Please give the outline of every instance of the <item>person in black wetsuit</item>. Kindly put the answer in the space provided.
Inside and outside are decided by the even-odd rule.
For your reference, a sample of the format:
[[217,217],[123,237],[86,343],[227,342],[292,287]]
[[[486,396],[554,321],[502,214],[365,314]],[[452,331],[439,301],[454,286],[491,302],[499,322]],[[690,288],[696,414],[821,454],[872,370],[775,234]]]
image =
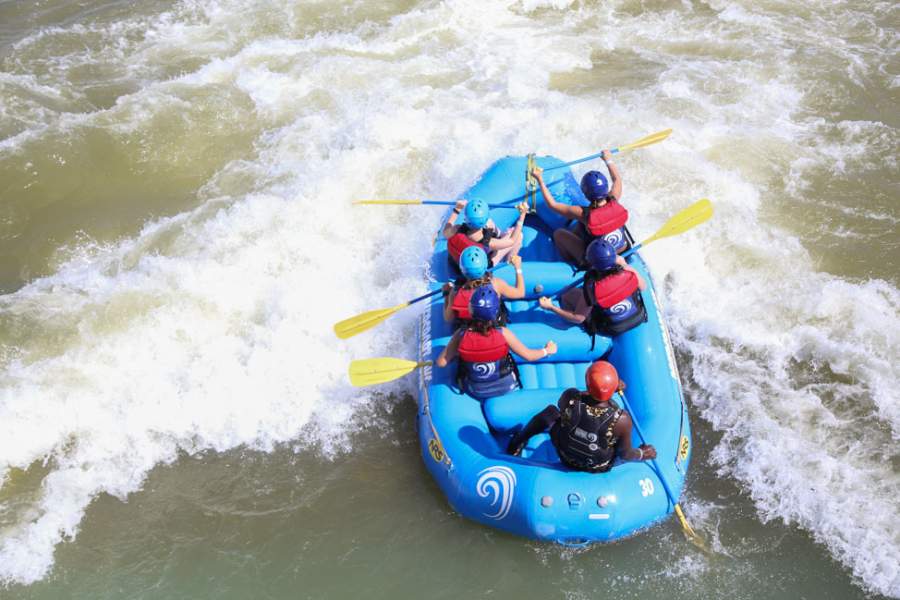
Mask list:
[[598,473],[610,471],[617,455],[627,461],[651,460],[657,456],[653,446],[645,444],[635,448],[631,444],[632,421],[630,415],[610,401],[615,392],[624,388],[614,367],[606,361],[596,361],[586,372],[587,394],[571,387],[560,396],[557,406],[550,405],[532,418],[524,428],[513,437],[507,448],[507,453],[518,456],[532,436],[550,429],[551,440],[562,462],[569,467],[576,470]]

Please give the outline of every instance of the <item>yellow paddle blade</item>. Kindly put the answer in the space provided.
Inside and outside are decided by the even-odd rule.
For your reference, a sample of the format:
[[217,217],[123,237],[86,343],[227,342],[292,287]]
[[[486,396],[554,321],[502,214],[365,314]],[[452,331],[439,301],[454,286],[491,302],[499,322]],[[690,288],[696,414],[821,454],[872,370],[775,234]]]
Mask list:
[[654,144],[663,141],[674,131],[670,128],[647,136],[637,141],[627,145],[619,147],[618,150],[620,153],[626,151]]
[[688,522],[679,504],[675,504],[674,509],[682,526],[683,531],[687,539],[702,551],[711,555],[711,551],[703,538],[695,532]]
[[352,361],[349,368],[349,376],[352,385],[358,387],[370,386],[391,381],[399,378],[422,366],[430,365],[431,361],[422,362],[386,357],[356,360]]
[[684,232],[706,221],[712,217],[713,213],[713,206],[709,199],[704,198],[684,209],[672,217],[654,234],[642,242],[641,245],[646,245],[655,240],[679,234]]
[[334,331],[337,337],[341,339],[347,339],[374,327],[388,318],[395,313],[409,305],[407,302],[389,308],[377,309],[366,312],[344,320],[334,325]]
[[351,202],[354,205],[417,205],[423,203],[423,201],[419,199],[406,200],[402,199],[388,199],[384,200],[360,200]]

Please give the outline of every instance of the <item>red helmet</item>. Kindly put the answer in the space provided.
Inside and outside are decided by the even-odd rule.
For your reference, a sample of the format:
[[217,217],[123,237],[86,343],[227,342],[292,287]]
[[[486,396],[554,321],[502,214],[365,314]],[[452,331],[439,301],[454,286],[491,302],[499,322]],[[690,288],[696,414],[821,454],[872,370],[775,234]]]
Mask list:
[[586,372],[586,383],[589,394],[600,401],[605,401],[610,399],[619,386],[619,378],[616,370],[613,365],[605,361],[597,361],[592,364]]

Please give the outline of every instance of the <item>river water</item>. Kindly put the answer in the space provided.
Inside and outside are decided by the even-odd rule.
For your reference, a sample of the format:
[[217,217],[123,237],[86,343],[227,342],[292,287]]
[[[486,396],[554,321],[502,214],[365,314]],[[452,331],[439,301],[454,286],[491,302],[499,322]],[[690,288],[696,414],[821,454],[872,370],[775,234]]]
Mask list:
[[[900,234],[898,6],[894,2],[742,0],[483,1],[97,0],[0,1],[0,598],[492,597],[557,598],[900,598]],[[375,389],[350,389],[344,373],[353,357],[414,355],[415,309],[403,311],[373,332],[339,344],[330,326],[346,316],[418,296],[440,208],[351,208],[357,198],[453,198],[499,156],[535,152],[571,159],[672,127],[668,141],[618,157],[635,236],[644,239],[679,209],[704,196],[714,200],[717,216],[702,227],[644,250],[667,312],[694,426],[694,455],[683,507],[716,551],[704,556],[685,542],[674,520],[618,544],[575,550],[518,539],[463,520],[451,510],[421,464],[414,428],[413,377]]]

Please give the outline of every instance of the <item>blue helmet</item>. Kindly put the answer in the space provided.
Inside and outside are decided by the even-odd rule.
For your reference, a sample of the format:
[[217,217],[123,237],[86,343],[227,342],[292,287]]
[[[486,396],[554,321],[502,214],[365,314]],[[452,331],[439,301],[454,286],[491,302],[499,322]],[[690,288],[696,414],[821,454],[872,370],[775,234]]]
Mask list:
[[459,260],[460,269],[463,275],[468,279],[477,279],[482,277],[485,273],[488,267],[488,257],[482,247],[476,245],[467,247],[461,254]]
[[488,204],[484,200],[478,199],[474,199],[467,202],[465,209],[465,215],[467,223],[475,229],[479,229],[485,226],[490,216]]
[[590,201],[601,199],[606,196],[609,191],[609,186],[608,181],[604,175],[598,171],[589,171],[582,177],[580,185],[582,191],[586,198]]
[[590,243],[586,250],[585,257],[592,267],[600,271],[607,271],[615,268],[617,257],[617,253],[614,247],[605,239],[599,238]]
[[469,302],[469,311],[473,319],[485,321],[493,321],[497,318],[500,308],[500,300],[499,296],[492,285],[481,285],[473,292]]

